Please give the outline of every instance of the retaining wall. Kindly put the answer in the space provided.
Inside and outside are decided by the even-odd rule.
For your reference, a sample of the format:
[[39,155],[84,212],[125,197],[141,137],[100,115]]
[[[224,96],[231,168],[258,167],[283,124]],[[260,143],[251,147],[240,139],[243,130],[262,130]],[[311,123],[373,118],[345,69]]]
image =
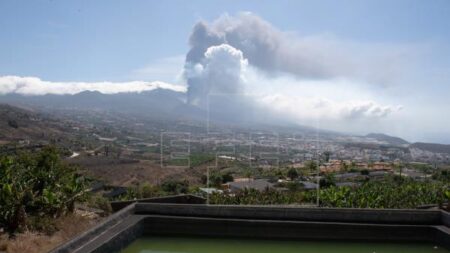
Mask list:
[[359,209],[309,208],[255,206],[219,206],[171,204],[136,203],[123,209],[95,228],[59,247],[51,252],[93,252],[97,253],[110,252],[117,252],[142,235],[170,235],[205,236],[280,239],[358,240],[371,241],[416,241],[433,242],[450,249],[450,230],[448,226],[450,219],[449,213],[436,210]]

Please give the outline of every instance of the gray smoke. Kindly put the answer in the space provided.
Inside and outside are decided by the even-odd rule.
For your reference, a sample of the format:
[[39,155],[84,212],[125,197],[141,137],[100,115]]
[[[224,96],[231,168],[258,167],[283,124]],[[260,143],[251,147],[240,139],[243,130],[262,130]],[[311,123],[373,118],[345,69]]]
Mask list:
[[191,48],[187,54],[184,69],[184,76],[188,85],[188,103],[206,110],[213,116],[222,119],[254,122],[258,120],[274,121],[275,115],[273,111],[262,107],[251,98],[242,93],[246,84],[244,76],[248,65],[267,75],[274,75],[286,73],[301,77],[328,77],[333,75],[325,70],[332,69],[321,65],[320,61],[314,60],[324,58],[317,55],[317,51],[308,50],[300,40],[290,41],[287,34],[279,31],[267,22],[252,14],[243,13],[233,17],[226,15],[219,18],[212,23],[200,22],[195,25],[189,40]]
[[[234,17],[225,15],[210,24],[204,22],[200,22],[195,25],[189,40],[191,48],[186,57],[185,74],[189,88],[188,92],[189,100],[195,104],[199,96],[203,96],[202,91],[204,91],[206,86],[211,85],[218,86],[223,84],[224,80],[215,79],[210,76],[206,78],[201,74],[197,73],[198,70],[205,67],[205,54],[209,48],[225,44],[230,46],[236,50],[242,52],[243,58],[248,60],[249,64],[259,69],[268,74],[276,74],[282,72],[289,73],[297,76],[318,78],[331,77],[335,75],[334,70],[341,68],[339,66],[329,67],[330,62],[322,62],[323,56],[321,52],[310,47],[310,42],[304,43],[300,40],[290,40],[289,35],[278,30],[267,22],[255,15],[247,13],[242,13]],[[236,84],[228,84],[234,81],[234,77],[225,75],[215,76],[225,78],[228,83],[227,86],[231,85],[236,86]],[[233,73],[228,72],[228,74],[235,75],[239,75],[239,73]],[[205,79],[211,83],[205,84]],[[236,71],[241,69],[234,68]]]
[[[190,98],[198,98],[200,91],[210,84],[205,84],[205,77],[196,73],[195,69],[205,67],[205,53],[211,47],[226,44],[242,52],[243,58],[248,60],[248,64],[269,77],[288,74],[297,78],[310,79],[328,79],[344,77],[374,84],[388,85],[398,75],[402,73],[404,67],[409,60],[404,56],[409,54],[408,48],[389,47],[373,52],[375,45],[367,45],[338,40],[331,36],[317,36],[301,37],[288,32],[281,31],[263,19],[251,13],[241,13],[235,16],[223,15],[211,23],[199,22],[194,26],[189,41],[191,47],[186,57],[185,70],[185,77],[189,87],[188,94]],[[224,81],[209,78],[211,85],[215,82],[222,83]]]
[[186,58],[186,62],[196,63],[201,62],[207,49],[213,45],[227,44],[243,52],[244,57],[249,60],[250,64],[268,72],[282,71],[302,75],[318,75],[322,76],[324,73],[315,73],[317,68],[305,66],[305,61],[309,62],[300,50],[291,51],[292,46],[289,46],[287,35],[279,31],[270,24],[257,16],[247,13],[243,13],[233,17],[225,15],[210,24],[204,22],[200,22],[195,25],[189,40],[191,48]]

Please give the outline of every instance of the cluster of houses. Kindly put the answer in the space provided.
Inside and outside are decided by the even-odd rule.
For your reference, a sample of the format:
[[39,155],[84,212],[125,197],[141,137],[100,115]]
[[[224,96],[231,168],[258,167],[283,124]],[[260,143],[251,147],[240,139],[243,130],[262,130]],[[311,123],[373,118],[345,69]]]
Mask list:
[[[431,176],[423,172],[408,168],[403,168],[399,170],[394,170],[395,163],[379,162],[375,162],[370,164],[362,162],[354,162],[338,160],[331,160],[331,161],[320,166],[321,174],[333,173],[334,183],[337,187],[347,186],[356,187],[366,180],[382,180],[389,175],[398,175],[413,178],[417,180],[423,180]],[[233,194],[246,189],[252,189],[260,191],[271,189],[283,191],[288,189],[278,186],[282,183],[296,182],[300,184],[303,190],[314,190],[318,188],[318,183],[323,176],[313,174],[312,176],[304,177],[294,180],[284,179],[280,179],[274,182],[274,180],[262,178],[257,179],[251,178],[235,178],[233,182],[229,182],[222,185],[221,189],[211,188],[201,188],[200,190],[204,193],[211,193],[215,192]],[[348,170],[342,169],[345,168],[358,168],[358,171]]]
[[391,171],[395,168],[393,163],[383,162],[375,162],[371,163],[363,162],[354,162],[347,160],[330,160],[330,161],[320,166],[320,171],[325,173],[336,172],[344,171],[348,169],[349,168],[354,168],[370,170],[377,171],[382,170],[387,171]]

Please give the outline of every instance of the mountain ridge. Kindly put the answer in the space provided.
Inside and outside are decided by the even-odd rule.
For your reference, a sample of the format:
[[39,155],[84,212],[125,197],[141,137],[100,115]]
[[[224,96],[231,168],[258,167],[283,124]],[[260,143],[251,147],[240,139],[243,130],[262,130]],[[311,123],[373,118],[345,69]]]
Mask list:
[[365,136],[365,137],[374,139],[378,141],[385,142],[389,144],[399,146],[407,145],[411,144],[407,141],[399,137],[391,136],[386,134],[380,133],[370,133],[366,135]]
[[[159,88],[150,91],[136,92],[127,92],[111,94],[106,94],[96,91],[85,91],[72,95],[57,95],[53,94],[30,96],[11,93],[10,94],[0,95],[0,103],[4,103],[23,108],[50,109],[71,109],[94,110],[96,109],[130,114],[140,117],[144,117],[158,119],[193,120],[204,121],[210,120],[220,124],[242,125],[244,126],[255,125],[259,127],[263,127],[263,125],[272,125],[266,122],[277,122],[279,126],[291,124],[266,112],[262,113],[253,105],[248,103],[244,105],[241,101],[227,100],[227,99],[215,101],[217,111],[208,111],[186,103],[186,93],[165,89]],[[432,143],[411,143],[401,138],[381,133],[370,133],[362,137],[369,138],[395,146],[409,146],[427,150],[444,150],[450,154],[450,148],[443,144],[437,144],[442,146],[431,146]],[[231,108],[238,114],[229,113],[227,110],[219,111],[222,107]],[[338,133],[334,131],[329,131],[339,135],[344,133]],[[238,110],[245,107],[249,111],[243,110]],[[299,128],[304,127],[297,124]],[[328,130],[323,130],[324,134]],[[310,128],[305,125],[304,128]]]

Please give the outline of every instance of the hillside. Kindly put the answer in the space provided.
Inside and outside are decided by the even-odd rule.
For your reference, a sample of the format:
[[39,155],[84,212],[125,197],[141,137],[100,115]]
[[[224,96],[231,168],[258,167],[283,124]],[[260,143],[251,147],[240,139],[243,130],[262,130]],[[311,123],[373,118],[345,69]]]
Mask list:
[[416,148],[432,152],[437,153],[446,153],[450,154],[450,145],[441,144],[427,143],[418,142],[410,145],[410,148]]
[[276,113],[268,111],[251,101],[218,95],[209,101],[208,108],[204,107],[199,107],[186,103],[186,93],[169,90],[160,88],[153,90],[141,92],[124,92],[112,94],[107,94],[96,91],[85,91],[71,95],[56,95],[52,94],[42,95],[28,96],[12,93],[4,95],[0,95],[0,103],[7,103],[12,105],[32,107],[41,109],[45,111],[51,111],[63,109],[74,110],[96,110],[131,115],[143,119],[170,120],[187,120],[204,121],[208,118],[211,121],[221,124],[230,124],[234,125],[253,124],[257,126],[270,122],[283,125],[296,123],[282,117]]
[[0,142],[5,143],[15,140],[37,139],[41,139],[46,136],[60,134],[61,130],[55,123],[55,122],[43,115],[30,110],[23,109],[5,104],[0,104]]
[[14,105],[23,105],[33,107],[37,107],[45,109],[72,109],[91,110],[95,109],[139,115],[145,115],[157,118],[163,118],[173,114],[178,108],[184,106],[184,93],[161,89],[155,90],[138,93],[134,92],[127,93],[105,94],[94,91],[86,91],[72,95],[51,95],[51,94],[39,96],[26,96],[18,94],[9,94],[0,96],[0,103],[6,103]]
[[377,133],[371,133],[365,136],[366,137],[371,138],[381,142],[389,143],[387,144],[398,146],[410,144],[407,141],[398,137],[390,136],[385,134]]

